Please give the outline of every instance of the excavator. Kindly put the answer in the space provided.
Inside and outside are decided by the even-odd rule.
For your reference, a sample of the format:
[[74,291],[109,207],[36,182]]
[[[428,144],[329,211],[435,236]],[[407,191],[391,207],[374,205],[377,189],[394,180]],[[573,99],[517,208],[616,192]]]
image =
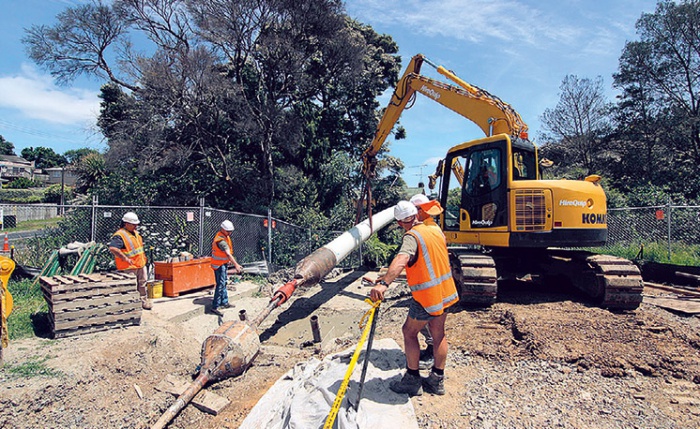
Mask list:
[[[463,305],[488,306],[496,301],[499,282],[512,280],[537,282],[556,287],[564,282],[573,285],[600,306],[612,310],[635,310],[642,301],[643,281],[639,269],[630,261],[622,258],[594,253],[579,249],[604,245],[607,239],[607,200],[598,175],[590,175],[582,180],[544,180],[541,169],[551,165],[551,161],[539,158],[538,149],[528,136],[528,127],[513,107],[485,90],[464,81],[451,71],[419,54],[412,58],[398,82],[370,145],[362,154],[363,174],[368,184],[375,175],[376,156],[404,110],[412,106],[418,93],[475,123],[486,136],[451,147],[429,179],[429,189],[437,188],[437,198],[444,209],[438,220],[446,238],[453,272]],[[422,64],[428,64],[451,83],[421,75]]]

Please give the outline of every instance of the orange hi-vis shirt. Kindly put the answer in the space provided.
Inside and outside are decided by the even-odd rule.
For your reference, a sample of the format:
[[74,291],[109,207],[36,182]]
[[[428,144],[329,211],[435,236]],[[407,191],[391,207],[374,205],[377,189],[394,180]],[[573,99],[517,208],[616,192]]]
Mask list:
[[457,302],[459,298],[452,274],[445,242],[444,235],[436,228],[422,224],[418,224],[406,233],[415,237],[418,244],[418,256],[414,264],[406,267],[407,280],[414,299],[423,306],[428,313],[434,316],[440,316],[445,309]]
[[225,252],[220,249],[218,245],[221,240],[225,241],[231,250],[231,254],[233,254],[233,249],[232,242],[229,236],[224,236],[221,231],[218,231],[213,240],[212,245],[211,267],[215,270],[229,262],[229,259]]
[[144,250],[142,237],[135,231],[132,233],[121,227],[113,236],[119,236],[122,240],[124,244],[122,251],[126,256],[135,261],[134,265],[128,264],[130,263],[119,258],[115,258],[115,262],[117,270],[138,269],[144,267],[146,264],[146,256]]

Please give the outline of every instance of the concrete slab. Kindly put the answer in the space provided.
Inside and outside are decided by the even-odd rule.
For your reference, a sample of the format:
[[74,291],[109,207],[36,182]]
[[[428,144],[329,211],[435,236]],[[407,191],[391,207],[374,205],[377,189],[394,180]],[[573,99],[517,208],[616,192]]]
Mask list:
[[[335,338],[342,337],[359,330],[358,322],[369,307],[363,300],[368,297],[370,287],[362,285],[361,278],[368,273],[362,271],[349,271],[337,277],[324,281],[305,290],[298,290],[288,301],[272,311],[259,327],[261,343],[286,347],[301,347],[313,342],[310,318],[316,314],[323,342],[318,347]],[[248,281],[229,284],[229,303],[234,307],[223,311],[223,317],[209,313],[213,296],[213,288],[184,293],[177,297],[165,297],[152,300],[154,304],[152,311],[143,311],[143,321],[155,318],[162,322],[177,324],[194,333],[197,340],[202,342],[223,323],[232,320],[238,320],[240,311],[244,309],[249,320],[253,319],[265,309],[270,301],[268,294],[260,292],[261,285]]]

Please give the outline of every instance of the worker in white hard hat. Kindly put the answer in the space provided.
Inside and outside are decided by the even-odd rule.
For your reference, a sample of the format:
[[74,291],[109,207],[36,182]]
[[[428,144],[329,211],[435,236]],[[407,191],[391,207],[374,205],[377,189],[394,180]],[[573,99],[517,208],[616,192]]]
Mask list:
[[[456,303],[459,299],[456,287],[452,276],[445,239],[442,233],[436,229],[425,225],[418,220],[416,207],[408,201],[401,201],[394,207],[394,217],[405,232],[400,250],[391,263],[385,275],[378,279],[370,292],[371,299],[375,301],[384,299],[384,294],[389,286],[404,269],[412,296],[408,314],[402,328],[407,370],[401,380],[390,383],[390,388],[397,393],[406,393],[410,396],[421,395],[424,390],[437,395],[445,395],[444,374],[448,346],[445,334],[446,309]],[[434,344],[434,363],[428,377],[422,378],[419,371],[420,344],[417,335],[425,325],[429,325]]]
[[444,212],[438,200],[430,200],[425,194],[419,193],[410,198],[410,202],[416,206],[418,213],[418,219],[426,225],[440,228],[432,217],[437,216]]
[[147,295],[146,290],[147,273],[146,268],[147,260],[143,245],[143,239],[137,231],[137,227],[140,222],[138,216],[133,212],[127,212],[123,215],[120,229],[113,235],[109,243],[109,250],[114,256],[117,270],[135,273],[137,282],[137,290],[140,296],[143,309],[152,310],[152,304]]
[[211,308],[211,312],[220,316],[223,316],[220,309],[226,309],[232,307],[228,301],[227,282],[227,274],[229,264],[233,265],[237,273],[242,273],[242,268],[234,258],[232,241],[230,236],[234,229],[233,223],[229,220],[225,220],[220,224],[220,228],[215,236],[212,245],[211,266],[214,271],[216,283],[213,300]]
[[[431,200],[422,192],[411,197],[409,201],[416,207],[418,220],[428,227],[436,228],[444,237],[442,230],[432,217],[441,214],[443,210],[438,200]],[[432,367],[434,363],[433,348],[433,339],[428,325],[426,324],[420,332],[425,339],[426,348],[420,350],[419,365],[419,369],[428,369]]]

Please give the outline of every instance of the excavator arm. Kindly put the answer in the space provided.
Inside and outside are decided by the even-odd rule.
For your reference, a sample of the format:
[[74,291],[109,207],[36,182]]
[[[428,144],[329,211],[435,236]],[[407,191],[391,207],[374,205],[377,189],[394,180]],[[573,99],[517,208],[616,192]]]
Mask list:
[[[412,58],[403,75],[397,84],[391,99],[379,123],[377,131],[372,142],[362,155],[364,176],[369,180],[375,175],[376,156],[407,105],[414,100],[416,91],[450,109],[473,122],[482,129],[486,136],[505,133],[514,137],[527,138],[527,126],[516,111],[508,104],[484,90],[467,83],[448,70],[433,63],[422,55],[418,54]],[[445,83],[419,74],[423,63],[431,65],[441,74],[457,85]]]

